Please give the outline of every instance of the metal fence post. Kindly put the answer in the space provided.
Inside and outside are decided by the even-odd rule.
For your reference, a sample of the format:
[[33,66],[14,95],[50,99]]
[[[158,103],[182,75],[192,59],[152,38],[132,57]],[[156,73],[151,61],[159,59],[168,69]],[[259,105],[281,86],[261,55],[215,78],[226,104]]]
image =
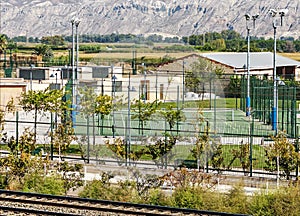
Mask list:
[[250,165],[249,169],[250,173],[250,177],[252,177],[253,173],[253,143],[254,127],[254,119],[252,116],[252,122],[250,122],[250,147],[249,151],[250,149],[249,158],[250,164],[248,165]]

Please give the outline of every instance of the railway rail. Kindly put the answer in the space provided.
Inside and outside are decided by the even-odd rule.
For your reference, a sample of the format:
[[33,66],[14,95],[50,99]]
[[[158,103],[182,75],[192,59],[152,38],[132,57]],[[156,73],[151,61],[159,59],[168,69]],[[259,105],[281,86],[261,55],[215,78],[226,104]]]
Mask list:
[[74,197],[58,196],[30,193],[18,192],[14,191],[0,190],[0,215],[56,215],[60,216],[81,215],[87,216],[106,215],[143,215],[147,216],[166,215],[186,215],[199,215],[208,216],[213,215],[228,216],[228,215],[243,216],[240,214],[234,214],[218,212],[206,211],[191,209],[174,208],[172,207],[148,205],[101,200],[87,199]]

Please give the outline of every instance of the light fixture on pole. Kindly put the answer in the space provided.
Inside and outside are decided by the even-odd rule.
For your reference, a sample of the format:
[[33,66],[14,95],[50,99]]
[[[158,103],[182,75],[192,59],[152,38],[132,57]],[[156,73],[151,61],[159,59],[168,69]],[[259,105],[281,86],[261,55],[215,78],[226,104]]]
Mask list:
[[75,80],[79,79],[78,78],[78,71],[79,55],[79,38],[78,31],[78,27],[80,23],[80,20],[78,19],[76,19],[75,22],[76,34],[75,32],[76,36],[76,71]]
[[274,18],[273,20],[274,40],[273,60],[273,98],[272,117],[272,130],[274,130],[276,135],[277,135],[278,131],[278,91],[277,79],[276,62],[276,56],[277,44],[276,37],[277,29],[276,16],[279,15],[280,19],[280,26],[282,26],[283,21],[283,17],[287,14],[288,10],[286,9],[282,9],[278,11],[274,9],[270,9],[269,12],[270,15]]
[[77,49],[76,49],[78,52],[78,26],[80,22],[81,21],[77,18],[73,18],[71,21],[72,27],[72,108],[71,115],[73,126],[74,127],[75,127],[76,119],[76,86],[77,76],[78,58],[78,53],[76,56],[76,72],[75,69],[75,38],[74,27],[76,27]]
[[251,114],[251,106],[250,89],[250,28],[248,23],[252,18],[253,24],[253,28],[255,28],[255,22],[259,15],[260,14],[258,14],[251,16],[248,14],[245,15],[246,20],[247,38],[247,88],[246,105],[246,116],[250,116]]
[[74,30],[76,17],[71,20],[72,28],[72,55],[71,59],[72,75],[72,103],[71,108],[72,106],[71,116],[73,127],[74,127],[76,119],[75,116],[75,110],[74,112],[75,106],[75,86],[74,88],[75,82],[75,41]]

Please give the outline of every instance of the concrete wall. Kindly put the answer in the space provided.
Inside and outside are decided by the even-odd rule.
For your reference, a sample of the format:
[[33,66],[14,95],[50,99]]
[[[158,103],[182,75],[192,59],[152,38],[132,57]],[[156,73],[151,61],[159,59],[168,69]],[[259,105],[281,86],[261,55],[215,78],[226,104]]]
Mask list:
[[11,100],[12,97],[17,105],[18,101],[18,99],[21,94],[21,93],[26,91],[26,84],[23,79],[4,78],[1,78],[0,81],[0,104],[2,109],[4,109],[7,104],[7,102]]

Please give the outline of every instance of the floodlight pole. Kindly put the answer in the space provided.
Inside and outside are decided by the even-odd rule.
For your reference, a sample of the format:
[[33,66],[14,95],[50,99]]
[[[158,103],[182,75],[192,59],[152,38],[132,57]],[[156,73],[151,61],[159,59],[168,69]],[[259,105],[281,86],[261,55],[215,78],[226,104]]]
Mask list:
[[247,23],[247,89],[246,106],[246,116],[250,116],[251,112],[251,107],[250,90],[250,29]]
[[[274,42],[273,61],[273,90],[274,88],[273,97],[272,117],[272,130],[276,131],[275,132],[275,135],[277,135],[278,131],[278,87],[276,65],[276,55],[277,45],[276,36],[277,30],[276,19],[273,20],[274,38]],[[279,10],[278,14],[280,17],[280,25],[282,26],[283,21],[283,17],[286,15],[287,11],[287,9],[282,9],[280,10]],[[273,9],[270,10],[270,14],[273,18],[277,15],[277,11]]]
[[129,70],[128,79],[128,93],[127,110],[128,108],[127,117],[127,140],[126,145],[127,143],[126,150],[126,166],[129,165],[130,167],[130,157],[127,157],[130,155],[131,147],[131,115],[130,111],[131,109],[130,93],[131,83],[131,73]]
[[278,101],[277,96],[278,98],[277,91],[278,91],[277,87],[277,83],[276,76],[277,78],[276,63],[276,48],[277,50],[276,44],[277,46],[276,37],[276,33],[277,27],[275,21],[273,21],[274,37],[274,42],[273,59],[273,100],[272,117],[272,129],[273,131],[274,129],[276,136],[278,131],[277,125],[278,109],[277,111],[278,105]]
[[71,20],[72,28],[72,64],[71,62],[72,66],[72,106],[71,116],[73,128],[75,124],[75,106],[75,74],[75,37],[74,32],[75,18]]
[[245,15],[246,20],[247,38],[247,88],[246,105],[246,116],[250,116],[251,114],[251,106],[250,89],[250,28],[248,22],[251,18],[252,16],[253,24],[253,30],[255,27],[255,22],[259,15],[258,14],[251,16],[248,14]]

